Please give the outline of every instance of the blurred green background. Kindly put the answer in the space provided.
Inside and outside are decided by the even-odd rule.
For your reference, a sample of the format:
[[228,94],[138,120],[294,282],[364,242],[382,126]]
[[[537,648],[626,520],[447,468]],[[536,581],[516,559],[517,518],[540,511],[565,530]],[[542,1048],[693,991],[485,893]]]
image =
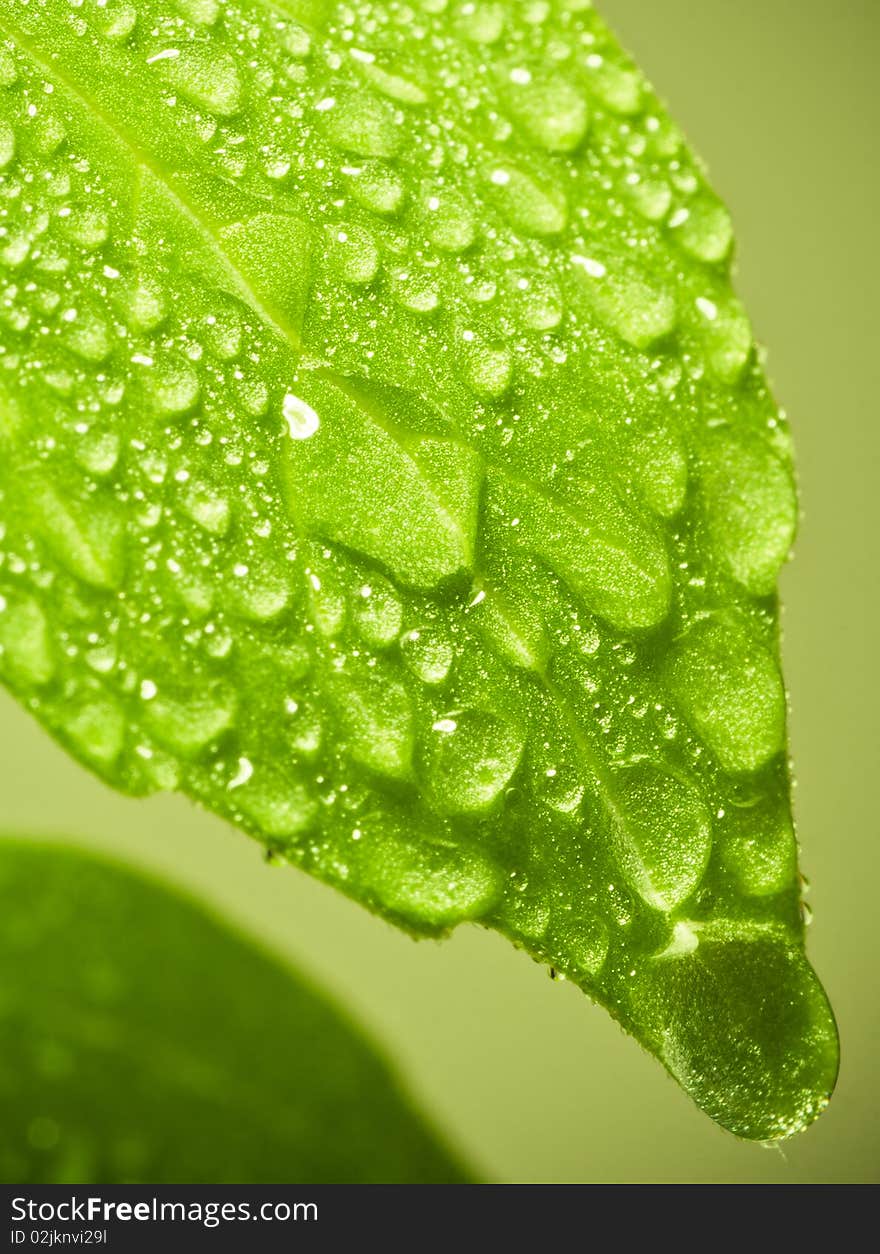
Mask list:
[[875,1058],[880,1040],[877,967],[880,842],[870,779],[877,769],[877,678],[873,645],[879,601],[875,545],[880,529],[880,425],[872,408],[880,388],[877,132],[880,124],[876,68],[880,42],[880,4],[866,0],[606,0],[599,6],[657,86],[709,165],[716,186],[733,211],[739,239],[739,287],[769,354],[769,370],[797,437],[804,518],[795,562],[783,575],[785,664],[793,704],[792,729],[802,866],[812,882],[810,952],[840,1018],[843,1054],[840,1084],[830,1110],[811,1131],[780,1150],[739,1143],[698,1112],[654,1062],[573,987],[557,983],[497,936],[469,927],[444,944],[415,943],[297,871],[265,866],[257,845],[176,797],[136,802],[117,797],[68,759],[6,694],[0,694],[0,748],[4,773],[0,819],[4,828],[84,838],[183,883],[298,963],[352,1012],[396,1057],[412,1092],[484,1178],[514,1181],[850,1182],[880,1180],[880,1085]]

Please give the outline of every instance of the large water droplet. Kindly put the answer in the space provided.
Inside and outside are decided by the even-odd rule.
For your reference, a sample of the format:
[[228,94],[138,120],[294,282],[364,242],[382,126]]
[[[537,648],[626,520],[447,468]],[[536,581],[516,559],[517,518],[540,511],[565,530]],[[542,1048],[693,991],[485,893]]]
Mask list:
[[672,688],[689,722],[708,744],[724,770],[736,773],[755,771],[784,748],[785,698],[780,672],[772,655],[741,621],[731,618],[699,620],[673,649],[668,669]]
[[401,641],[401,649],[405,662],[414,675],[423,683],[434,685],[444,682],[448,675],[455,656],[453,644],[441,629],[427,626],[411,630],[404,635]]
[[319,416],[313,408],[293,393],[286,393],[282,403],[282,413],[291,438],[295,440],[306,440],[318,431],[320,424]]
[[756,595],[770,595],[774,589],[777,575],[791,548],[797,523],[797,502],[791,472],[759,437],[748,438],[725,433],[716,435],[708,446],[703,482],[710,533],[716,550],[722,555],[737,581]]
[[523,734],[518,728],[494,714],[482,710],[473,709],[453,713],[436,721],[422,739],[422,773],[435,805],[443,812],[451,814],[482,812],[490,808],[500,797],[518,767],[524,746]]
[[619,790],[619,814],[616,844],[618,856],[628,880],[648,904],[664,911],[673,909],[689,897],[703,878],[711,849],[711,819],[700,794],[693,784],[676,775],[647,763],[640,763],[617,771],[616,779]]
[[427,195],[424,204],[424,220],[428,238],[435,247],[443,251],[458,253],[468,248],[475,241],[476,225],[472,210],[466,199],[459,193],[445,188]]
[[555,77],[544,82],[531,82],[513,97],[516,116],[528,135],[537,143],[551,152],[570,152],[580,144],[587,132],[590,118],[586,100],[582,92],[573,84],[561,78]]
[[334,676],[333,694],[352,755],[358,762],[381,775],[399,779],[409,773],[413,749],[413,716],[411,703],[405,688],[390,672],[378,667],[368,669],[364,667],[357,672]]
[[386,216],[395,215],[401,208],[405,198],[405,189],[401,180],[394,170],[380,162],[370,162],[352,173],[351,191],[354,199],[365,208],[374,213]]
[[318,104],[323,117],[325,130],[330,141],[339,148],[366,157],[389,158],[395,155],[403,139],[403,129],[397,126],[393,106],[366,91],[349,93],[329,103],[326,99]]
[[565,194],[559,185],[546,176],[532,175],[503,161],[488,169],[488,182],[502,210],[512,226],[528,235],[539,237],[551,236],[564,230],[568,220],[568,208]]
[[158,50],[148,60],[162,75],[172,88],[195,105],[221,117],[232,116],[241,109],[243,102],[243,89],[237,66],[232,57],[224,53],[209,51],[199,46],[185,46]]
[[361,823],[356,844],[357,871],[364,889],[376,897],[385,909],[419,930],[446,929],[466,920],[480,917],[490,909],[501,891],[501,876],[495,865],[482,853],[450,841],[436,840],[420,832],[410,816],[394,817],[386,812]]
[[41,607],[32,598],[0,596],[0,668],[15,683],[38,686],[48,684],[55,672],[55,662],[46,619]]
[[235,725],[237,704],[234,693],[218,690],[193,693],[181,700],[160,691],[145,704],[145,718],[155,738],[170,751],[186,758],[195,757],[217,741]]

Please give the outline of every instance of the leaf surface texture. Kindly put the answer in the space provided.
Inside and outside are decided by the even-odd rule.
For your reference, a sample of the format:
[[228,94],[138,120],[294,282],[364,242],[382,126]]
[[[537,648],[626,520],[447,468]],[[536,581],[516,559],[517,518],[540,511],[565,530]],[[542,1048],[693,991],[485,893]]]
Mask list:
[[828,1006],[805,959],[785,747],[785,696],[778,663],[776,581],[797,521],[788,428],[769,392],[729,276],[731,221],[658,99],[587,3],[217,3],[213,0],[1,0],[0,476],[2,677],[52,732],[113,785],[134,794],[179,789],[243,827],[272,850],[417,934],[438,934],[471,919],[497,928],[600,1000],[716,1119],[744,1136],[773,1139],[803,1127],[821,1109],[834,1082],[837,1040]]

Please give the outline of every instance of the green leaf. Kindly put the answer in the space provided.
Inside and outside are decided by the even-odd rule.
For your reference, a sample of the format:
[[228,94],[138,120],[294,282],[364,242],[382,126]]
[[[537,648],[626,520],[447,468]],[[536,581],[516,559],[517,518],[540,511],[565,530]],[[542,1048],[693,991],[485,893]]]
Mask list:
[[830,1010],[805,958],[789,786],[774,580],[793,539],[797,511],[787,425],[765,384],[747,318],[729,285],[730,221],[674,124],[586,1],[467,4],[195,3],[191,0],[0,0],[4,172],[0,384],[3,679],[54,734],[108,781],[132,794],[179,789],[245,828],[274,851],[416,934],[439,934],[469,919],[497,928],[603,1003],[717,1120],[743,1137],[779,1138],[803,1127],[824,1107],[835,1078],[838,1045]]
[[387,1065],[353,1026],[288,968],[208,915],[200,905],[150,877],[83,851],[35,841],[0,838],[0,1109],[0,1180],[18,1183],[206,1182],[454,1182],[466,1176],[404,1098]]

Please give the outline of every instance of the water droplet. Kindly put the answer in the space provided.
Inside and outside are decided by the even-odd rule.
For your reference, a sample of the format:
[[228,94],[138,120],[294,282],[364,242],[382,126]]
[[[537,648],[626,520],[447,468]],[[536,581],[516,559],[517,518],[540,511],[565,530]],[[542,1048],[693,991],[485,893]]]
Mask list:
[[731,298],[715,305],[715,317],[709,318],[702,314],[694,325],[705,355],[706,364],[710,372],[723,383],[731,384],[738,381],[752,355],[753,337],[751,326],[744,309],[738,300]]
[[677,324],[677,311],[673,297],[667,292],[654,287],[636,273],[599,273],[590,265],[591,259],[576,254],[570,259],[584,277],[584,287],[597,314],[623,339],[637,349],[646,350],[671,333]]
[[14,59],[9,51],[5,49],[0,49],[0,87],[7,87],[12,85],[16,82],[17,76],[17,71]]
[[733,229],[729,213],[720,202],[706,195],[689,203],[687,214],[674,230],[674,234],[686,252],[697,259],[709,263],[721,262],[728,256],[733,240]]
[[658,222],[665,218],[671,205],[672,195],[670,187],[660,179],[640,179],[626,185],[626,196],[639,215],[652,222]]
[[734,878],[739,889],[748,895],[762,897],[790,890],[796,882],[797,866],[797,848],[791,816],[784,797],[762,797],[753,804],[745,806],[731,806],[725,813],[723,826],[724,838],[722,849],[725,868]]
[[118,462],[120,451],[120,438],[115,432],[103,431],[90,431],[79,443],[76,450],[76,460],[90,474],[100,477],[108,475],[114,470]]
[[161,417],[176,417],[186,414],[195,407],[200,395],[200,385],[198,377],[193,368],[183,356],[168,356],[157,362],[149,369],[147,385],[157,412]]
[[201,46],[190,45],[179,48],[177,57],[149,58],[171,88],[196,106],[220,117],[228,117],[237,113],[243,105],[243,88],[236,63],[228,54],[211,51]]
[[610,945],[610,936],[608,927],[600,917],[591,914],[567,921],[563,927],[554,928],[554,949],[560,949],[577,973],[590,979],[599,975],[607,959]]
[[308,439],[316,433],[320,426],[320,420],[316,411],[303,400],[292,393],[287,393],[283,399],[282,412],[285,421],[291,438],[298,441]]
[[599,101],[612,112],[626,116],[638,113],[643,105],[642,80],[637,72],[614,64],[594,54],[586,60],[591,73],[590,82],[592,90]]
[[360,633],[367,642],[377,647],[387,646],[395,642],[400,632],[403,612],[401,604],[390,584],[384,580],[373,577],[370,584],[362,586],[355,598],[355,621]]
[[40,606],[32,598],[0,596],[0,670],[18,684],[40,686],[48,684],[54,675],[56,666],[46,618]]
[[126,320],[133,330],[148,332],[157,328],[166,317],[166,305],[161,291],[151,283],[146,282],[139,285],[130,292],[125,300],[125,312]]
[[280,776],[262,767],[235,793],[235,806],[255,824],[261,839],[269,838],[281,840],[295,839],[310,827],[317,813],[318,804],[301,782]]
[[336,147],[362,156],[378,158],[389,158],[395,155],[403,139],[403,129],[397,126],[393,106],[366,91],[360,91],[334,100],[332,106],[322,110],[327,137]]
[[312,45],[311,37],[307,30],[295,24],[290,24],[284,30],[282,36],[282,44],[286,51],[293,57],[297,59],[304,59],[309,56]]
[[382,812],[360,824],[361,837],[356,846],[357,874],[365,890],[376,897],[386,911],[401,918],[417,929],[446,929],[466,920],[478,918],[490,910],[501,890],[501,875],[497,867],[482,853],[449,841],[437,840],[420,831],[410,815],[394,815]]
[[94,251],[107,241],[109,234],[109,219],[106,213],[97,206],[86,205],[73,208],[68,216],[62,219],[64,232],[69,239],[87,251]]
[[99,768],[109,769],[117,761],[123,749],[126,730],[126,721],[122,712],[110,697],[97,697],[93,699],[85,698],[80,702],[65,706],[61,712],[61,726],[65,737],[73,743],[75,750]]
[[424,203],[424,219],[428,238],[435,247],[445,252],[458,253],[470,247],[476,237],[476,224],[470,205],[460,193],[446,189],[442,189],[427,196]]
[[529,236],[544,237],[556,234],[564,230],[568,220],[568,208],[566,198],[561,188],[548,177],[529,174],[507,163],[494,165],[489,171],[488,182],[503,212],[512,226]]
[[286,576],[270,567],[252,564],[241,567],[242,575],[236,574],[240,567],[234,567],[232,577],[226,581],[231,604],[239,615],[254,622],[269,622],[278,618],[290,606],[292,591]]
[[331,232],[332,250],[331,254],[332,264],[344,282],[354,285],[369,284],[375,277],[379,268],[379,252],[373,237],[363,228],[356,226],[347,226],[343,228],[333,228]]
[[642,1028],[661,1042],[661,1057],[672,1074],[702,1109],[735,1134],[758,1142],[786,1137],[806,1127],[827,1102],[837,1074],[837,1034],[825,994],[799,948],[755,931],[742,937],[713,941],[703,931],[696,951],[650,961],[641,967],[633,993],[633,1002],[648,1019]]
[[242,325],[237,313],[229,309],[218,308],[205,319],[205,339],[208,347],[220,361],[231,361],[238,357],[242,349]]
[[797,502],[791,470],[759,438],[716,433],[708,446],[703,476],[705,503],[713,545],[724,558],[735,579],[755,595],[768,595],[773,592],[777,575],[791,548],[797,523]]
[[528,329],[536,331],[550,331],[559,326],[564,314],[564,302],[560,289],[554,280],[542,274],[535,273],[521,276],[514,281],[513,292],[520,320]]
[[423,774],[434,803],[441,812],[451,814],[476,813],[487,810],[500,798],[518,767],[524,746],[523,732],[497,715],[472,708],[449,717],[456,727],[451,731],[430,729],[423,739]]
[[419,314],[429,314],[439,307],[440,299],[435,282],[428,271],[412,272],[408,270],[395,276],[394,281],[394,295],[398,303],[412,312]]
[[0,169],[2,169],[11,162],[15,154],[16,148],[16,144],[15,133],[9,123],[4,120],[0,119]]
[[516,116],[532,140],[550,152],[571,152],[582,142],[588,129],[590,118],[587,102],[580,90],[573,84],[561,78],[555,77],[544,82],[532,83],[514,96],[513,101]]
[[365,78],[384,96],[406,105],[419,105],[427,102],[428,96],[423,87],[410,76],[392,72],[379,66],[374,62],[363,62],[360,67]]
[[220,0],[174,0],[174,4],[178,11],[194,25],[201,26],[210,26],[214,24],[219,16],[220,8]]
[[616,830],[616,848],[625,875],[635,889],[650,906],[666,911],[674,909],[691,895],[703,877],[711,850],[711,818],[696,787],[675,774],[646,763],[639,763],[618,771],[615,778],[619,787],[619,817]]
[[734,773],[755,771],[784,748],[785,698],[781,677],[774,658],[740,620],[715,618],[697,622],[674,648],[668,670],[672,688],[688,721],[705,740],[724,770]]
[[228,530],[231,518],[231,513],[228,500],[207,484],[196,482],[190,483],[181,497],[181,507],[188,517],[209,534],[223,536]]
[[63,341],[69,349],[82,359],[89,362],[101,362],[109,356],[111,349],[111,338],[110,329],[105,319],[93,310],[82,309],[75,311],[75,318],[65,322]]
[[505,23],[504,4],[478,0],[460,6],[456,16],[457,26],[463,37],[474,43],[488,45],[495,43],[501,36]]
[[380,162],[370,162],[352,173],[351,189],[354,199],[365,208],[374,213],[386,216],[394,215],[401,209],[405,198],[405,189],[401,180],[394,170]]
[[179,701],[164,693],[157,694],[145,707],[146,719],[155,738],[168,750],[185,758],[194,758],[216,742],[234,726],[237,713],[237,703],[233,692],[209,689],[198,693],[194,692]]
[[451,642],[440,629],[431,627],[422,627],[406,632],[401,641],[401,648],[404,660],[411,671],[421,682],[432,685],[440,684],[447,678],[455,656],[454,648]]
[[513,363],[509,351],[501,345],[473,345],[468,355],[468,381],[475,392],[480,396],[490,400],[497,400],[507,391],[511,383]]
[[687,458],[678,442],[668,430],[657,428],[637,438],[632,451],[633,474],[649,507],[662,517],[673,517],[683,506],[687,492],[688,474]]
[[362,765],[384,776],[399,778],[408,776],[413,750],[413,714],[410,700],[405,688],[390,672],[377,666],[371,669],[364,667],[334,676],[333,693],[352,756]]
[[128,38],[135,28],[137,21],[137,13],[133,5],[126,0],[120,0],[115,3],[111,0],[103,14],[99,16],[103,33],[106,38],[116,42],[122,42]]

